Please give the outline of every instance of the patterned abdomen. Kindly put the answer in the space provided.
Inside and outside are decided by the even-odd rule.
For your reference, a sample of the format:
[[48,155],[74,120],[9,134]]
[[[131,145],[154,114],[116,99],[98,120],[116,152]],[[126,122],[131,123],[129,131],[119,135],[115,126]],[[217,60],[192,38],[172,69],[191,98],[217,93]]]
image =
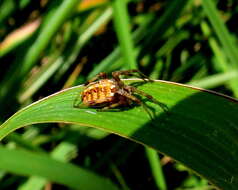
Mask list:
[[89,84],[82,93],[82,98],[83,104],[87,105],[88,106],[100,106],[100,104],[103,105],[105,104],[114,102],[115,98],[115,94],[116,88],[115,82],[113,80],[103,79],[104,80],[100,80],[94,83]]

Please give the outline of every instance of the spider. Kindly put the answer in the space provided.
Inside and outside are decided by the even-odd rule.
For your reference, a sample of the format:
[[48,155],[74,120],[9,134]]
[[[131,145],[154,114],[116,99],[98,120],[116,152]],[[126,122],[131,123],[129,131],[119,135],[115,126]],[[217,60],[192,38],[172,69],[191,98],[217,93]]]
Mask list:
[[[154,103],[158,105],[162,108],[164,112],[168,111],[167,107],[162,103],[158,101],[150,95],[144,92],[139,90],[133,86],[129,86],[123,83],[123,82],[120,78],[121,75],[130,76],[135,76],[139,75],[144,81],[152,81],[146,76],[138,70],[134,70],[130,70],[118,71],[112,72],[112,77],[113,78],[109,79],[106,73],[102,72],[97,75],[86,83],[85,84],[85,88],[80,95],[81,95],[81,101],[84,106],[88,107],[97,108],[102,108],[97,111],[103,111],[121,106],[129,106],[134,102],[137,104],[142,105],[146,112],[152,117],[149,110],[147,105],[135,96],[133,95],[136,94],[144,96]],[[81,107],[75,104],[74,107]]]

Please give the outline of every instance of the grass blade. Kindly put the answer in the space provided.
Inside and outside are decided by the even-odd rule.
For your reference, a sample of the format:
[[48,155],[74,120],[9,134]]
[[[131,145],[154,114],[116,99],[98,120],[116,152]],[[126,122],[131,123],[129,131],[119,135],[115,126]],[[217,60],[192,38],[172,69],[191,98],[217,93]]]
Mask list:
[[213,27],[219,39],[224,47],[224,51],[225,51],[227,56],[230,60],[232,64],[237,66],[238,59],[237,48],[234,43],[230,34],[224,23],[222,21],[218,14],[217,10],[216,10],[214,1],[212,1],[202,0],[202,4],[207,16]]
[[23,66],[22,71],[23,73],[27,72],[38,59],[43,50],[46,48],[50,41],[50,40],[57,31],[62,25],[68,17],[72,11],[80,1],[78,0],[70,0],[68,1],[63,1],[59,8],[58,9],[51,18],[45,26],[40,33],[40,34],[25,56],[23,62]]
[[121,51],[124,57],[125,65],[126,68],[128,69],[132,69],[137,68],[137,65],[135,59],[135,51],[134,53],[132,38],[130,32],[129,22],[129,18],[127,10],[127,4],[125,0],[115,0],[113,1],[112,2],[113,12],[113,16],[115,27],[115,28],[120,45]]
[[[111,183],[106,179],[98,176],[88,171],[75,166],[71,164],[65,163],[55,160],[54,160],[47,156],[26,151],[20,150],[10,150],[6,148],[0,147],[0,169],[23,175],[30,175],[41,176],[58,183],[63,184],[75,189],[92,189],[96,190],[107,189],[118,189]],[[94,183],[90,183],[89,181],[94,181]]]
[[224,84],[234,79],[236,79],[237,81],[238,75],[238,71],[231,71],[229,72],[218,74],[211,75],[203,78],[202,79],[193,81],[189,83],[191,85],[204,88],[214,88]]
[[164,176],[161,165],[160,164],[160,160],[158,154],[155,150],[148,148],[146,148],[146,151],[148,159],[150,163],[151,168],[153,176],[154,176],[154,179],[158,188],[158,189],[163,190],[167,190],[167,187],[165,181]]
[[[232,37],[229,32],[225,25],[222,21],[218,14],[218,11],[216,10],[215,3],[212,1],[210,1],[202,0],[202,4],[205,12],[214,29],[215,32],[219,39],[221,43],[224,48],[224,51],[226,56],[230,62],[231,63],[226,66],[227,67],[224,72],[233,70],[238,68],[237,61],[238,63],[238,56],[237,51],[238,49],[233,40]],[[232,80],[229,82],[235,96],[238,97],[238,84],[237,80]]]

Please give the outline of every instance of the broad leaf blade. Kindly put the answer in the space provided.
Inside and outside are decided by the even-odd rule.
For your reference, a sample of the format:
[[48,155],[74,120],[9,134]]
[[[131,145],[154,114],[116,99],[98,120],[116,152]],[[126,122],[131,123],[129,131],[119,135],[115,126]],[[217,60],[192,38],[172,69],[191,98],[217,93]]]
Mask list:
[[[20,127],[35,123],[56,122],[72,123],[99,128],[111,132],[138,142],[145,145],[152,147],[157,150],[172,157],[176,160],[184,164],[200,175],[206,177],[210,182],[223,189],[228,190],[233,190],[237,189],[238,183],[238,168],[233,166],[238,165],[238,119],[236,116],[238,112],[238,106],[237,101],[231,98],[203,90],[168,82],[157,81],[152,83],[144,83],[138,86],[138,88],[150,94],[160,101],[166,104],[169,109],[169,113],[164,113],[160,107],[148,101],[145,102],[157,113],[155,120],[150,120],[148,115],[140,105],[127,110],[116,112],[98,112],[94,109],[90,108],[86,109],[78,109],[73,107],[75,99],[83,88],[82,86],[76,87],[54,94],[27,107],[14,115],[1,126],[0,131],[0,137],[2,138],[12,131]],[[137,80],[128,80],[126,83],[141,82]]]

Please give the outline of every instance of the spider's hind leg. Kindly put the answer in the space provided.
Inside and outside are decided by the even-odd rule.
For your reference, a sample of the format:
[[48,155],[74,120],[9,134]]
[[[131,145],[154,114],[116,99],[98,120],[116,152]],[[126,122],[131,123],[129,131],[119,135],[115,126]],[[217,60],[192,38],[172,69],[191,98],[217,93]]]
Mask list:
[[123,104],[122,103],[121,101],[114,103],[104,107],[100,109],[97,109],[97,111],[101,112],[110,111],[120,111],[120,109],[114,109],[112,110],[112,108],[115,108]]
[[136,104],[142,105],[142,106],[152,120],[154,120],[155,116],[155,114],[151,112],[146,104],[142,101],[136,97],[127,92],[123,91],[123,92],[119,94],[127,98],[133,102],[138,103]]
[[136,88],[132,86],[128,86],[125,88],[127,88],[132,92],[134,92],[140,95],[144,96],[150,100],[152,102],[158,105],[162,108],[165,113],[168,113],[169,111],[168,107],[163,103],[157,100],[152,96],[144,92],[139,90]]

